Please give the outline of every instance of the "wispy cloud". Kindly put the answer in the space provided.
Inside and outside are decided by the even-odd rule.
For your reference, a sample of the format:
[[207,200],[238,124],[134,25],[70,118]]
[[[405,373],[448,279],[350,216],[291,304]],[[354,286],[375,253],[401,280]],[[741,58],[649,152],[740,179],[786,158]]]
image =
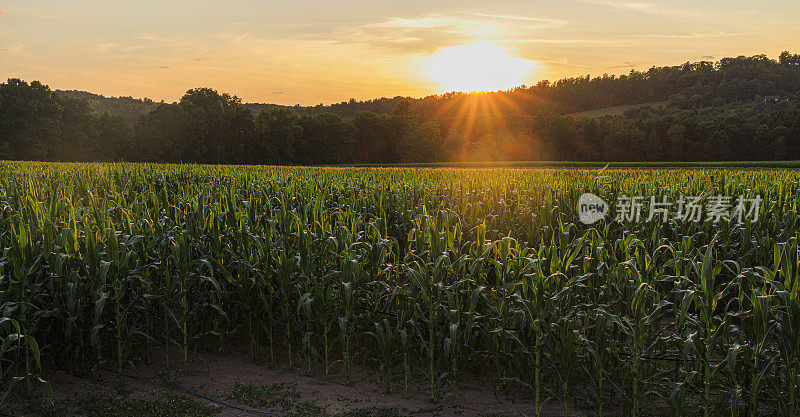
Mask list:
[[26,45],[23,43],[17,43],[13,45],[0,47],[0,52],[16,53],[20,53],[22,50]]
[[660,3],[623,0],[577,0],[578,2],[600,6],[623,11],[653,15],[659,15],[681,20],[692,19],[702,19],[715,18],[719,17],[720,12],[709,13],[696,8],[685,8],[669,7]]
[[671,39],[702,39],[713,38],[736,37],[761,35],[757,32],[727,32],[717,31],[719,32],[701,33],[675,34],[645,34],[640,36],[646,38]]
[[510,38],[505,41],[509,43],[528,44],[553,44],[566,45],[589,46],[634,46],[641,45],[650,40],[670,40],[693,39],[724,38],[755,36],[760,34],[756,32],[719,32],[690,33],[676,34],[646,34],[623,36],[608,38]]
[[431,14],[413,17],[395,17],[381,22],[365,25],[367,27],[397,27],[433,29],[438,28],[452,28],[456,27],[467,28],[484,25],[522,26],[528,28],[552,27],[565,25],[569,22],[559,19],[542,18],[517,15],[491,14],[479,12],[463,12],[448,14]]
[[494,14],[490,14],[477,12],[470,13],[475,16],[483,17],[493,19],[502,19],[519,21],[526,22],[534,22],[538,23],[542,25],[542,27],[561,26],[565,25],[569,22],[560,19],[540,18],[517,15]]
[[633,41],[626,39],[605,39],[599,38],[595,39],[581,38],[567,38],[561,39],[557,38],[553,39],[546,38],[516,39],[507,39],[507,43],[532,44],[550,44],[569,45],[592,46],[627,46],[633,44]]
[[62,20],[66,19],[64,16],[46,12],[43,12],[40,8],[30,7],[14,6],[12,14],[14,15],[18,15],[31,17],[39,19],[56,20]]
[[609,68],[613,69],[617,69],[624,68],[629,69],[651,64],[652,63],[650,63],[646,61],[627,61],[620,63],[620,64],[609,67]]
[[660,13],[664,11],[659,4],[623,1],[605,0],[577,0],[581,2],[621,9],[625,9],[647,13]]
[[475,40],[505,42],[511,38],[533,38],[536,30],[567,25],[568,21],[548,18],[519,15],[485,13],[477,11],[463,11],[459,12],[392,17],[381,21],[348,28],[342,28],[333,31],[333,38],[345,43],[362,43],[379,47],[387,47],[409,53],[428,53],[443,47],[456,45]]
[[142,40],[162,42],[169,41],[169,37],[163,36],[148,32],[143,32],[136,35],[134,35],[134,37]]
[[106,42],[103,42],[96,44],[96,48],[102,53],[104,53],[108,51],[108,50],[118,46],[116,43]]

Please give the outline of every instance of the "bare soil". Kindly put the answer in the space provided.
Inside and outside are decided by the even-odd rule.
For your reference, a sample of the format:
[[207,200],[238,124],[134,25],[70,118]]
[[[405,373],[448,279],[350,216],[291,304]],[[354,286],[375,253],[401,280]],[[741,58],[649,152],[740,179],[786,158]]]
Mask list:
[[[420,376],[406,394],[402,380],[394,380],[390,394],[384,394],[377,370],[353,364],[349,384],[343,383],[344,374],[340,361],[331,365],[331,374],[326,380],[323,368],[313,364],[310,376],[306,364],[296,358],[291,368],[284,354],[276,365],[255,363],[246,352],[240,350],[224,354],[198,353],[185,373],[165,372],[164,358],[157,358],[152,364],[139,366],[136,371],[137,377],[128,376],[120,386],[116,373],[105,367],[100,376],[78,376],[62,371],[45,372],[44,378],[51,383],[56,402],[72,397],[90,395],[131,399],[152,399],[171,391],[189,396],[207,406],[218,407],[219,416],[253,416],[259,414],[239,410],[191,395],[164,381],[164,375],[186,389],[213,399],[252,410],[275,413],[282,416],[287,411],[279,407],[260,407],[240,403],[231,397],[238,383],[266,387],[280,383],[292,390],[296,401],[311,402],[329,414],[373,408],[384,409],[396,409],[400,415],[417,416],[457,416],[461,417],[484,416],[533,416],[533,403],[530,394],[521,388],[501,389],[496,385],[497,377],[474,375],[466,380],[459,381],[456,397],[447,392],[440,392],[436,403],[429,402],[430,390]],[[564,416],[564,410],[554,398],[543,405],[542,416]],[[582,416],[591,414],[571,407],[570,416]],[[24,408],[12,406],[11,410],[17,415],[25,415]],[[173,367],[178,356],[172,356]]]

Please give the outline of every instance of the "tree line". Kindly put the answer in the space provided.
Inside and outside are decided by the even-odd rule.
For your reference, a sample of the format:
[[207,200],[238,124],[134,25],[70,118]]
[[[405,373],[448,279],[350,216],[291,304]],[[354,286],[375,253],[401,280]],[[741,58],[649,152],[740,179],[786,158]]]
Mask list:
[[[800,55],[783,52],[776,61],[761,55],[654,68],[621,76],[577,77],[490,93],[452,93],[416,99],[398,97],[307,107],[243,103],[238,97],[206,88],[191,89],[176,103],[167,103],[129,98],[109,98],[78,91],[53,91],[39,82],[11,79],[0,85],[0,159],[71,161],[136,161],[259,164],[320,164],[516,160],[663,161],[799,159],[800,125]],[[617,115],[593,118],[570,114],[612,106],[647,103],[665,101],[666,107],[639,107]]]

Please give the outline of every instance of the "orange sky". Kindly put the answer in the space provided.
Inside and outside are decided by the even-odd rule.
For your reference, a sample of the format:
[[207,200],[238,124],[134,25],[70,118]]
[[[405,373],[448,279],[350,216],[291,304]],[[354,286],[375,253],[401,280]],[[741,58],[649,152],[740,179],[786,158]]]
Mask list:
[[126,95],[173,101],[190,88],[206,86],[237,95],[246,101],[307,105],[399,95],[417,97],[454,89],[495,89],[584,74],[618,74],[651,66],[763,53],[775,58],[782,50],[800,51],[800,1],[619,1],[615,0],[511,1],[489,8],[484,1],[458,0],[388,2],[353,0],[334,2],[298,0],[290,2],[243,0],[222,2],[202,1],[42,1],[10,2],[0,0],[0,76],[42,81],[57,89],[80,89],[113,96]]

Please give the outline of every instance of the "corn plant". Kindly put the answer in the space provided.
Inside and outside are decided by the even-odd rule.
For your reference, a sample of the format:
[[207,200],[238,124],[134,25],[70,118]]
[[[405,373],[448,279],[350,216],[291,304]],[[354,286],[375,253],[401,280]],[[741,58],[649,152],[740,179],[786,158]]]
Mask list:
[[[0,162],[0,334],[0,387],[5,401],[37,382],[40,365],[99,375],[108,364],[120,375],[139,362],[164,357],[166,366],[187,369],[197,351],[224,352],[241,339],[248,345],[252,360],[287,358],[291,367],[300,354],[310,371],[317,364],[327,377],[339,362],[348,384],[353,363],[375,364],[384,390],[402,370],[405,395],[422,376],[434,402],[446,388],[455,401],[461,380],[488,374],[500,389],[510,390],[514,382],[531,389],[531,415],[541,416],[543,402],[557,398],[566,414],[577,396],[587,393],[594,415],[610,415],[609,404],[619,404],[627,415],[640,416],[662,412],[683,416],[694,403],[702,415],[797,415],[800,410],[800,316],[797,230],[800,173],[789,170],[536,169],[532,170],[202,166],[142,164],[63,164]],[[581,194],[591,191],[611,204],[622,195],[665,197],[729,195],[760,196],[758,220],[740,222],[735,218],[697,222],[673,218],[624,223],[608,218],[592,225],[580,224],[576,208]]]

